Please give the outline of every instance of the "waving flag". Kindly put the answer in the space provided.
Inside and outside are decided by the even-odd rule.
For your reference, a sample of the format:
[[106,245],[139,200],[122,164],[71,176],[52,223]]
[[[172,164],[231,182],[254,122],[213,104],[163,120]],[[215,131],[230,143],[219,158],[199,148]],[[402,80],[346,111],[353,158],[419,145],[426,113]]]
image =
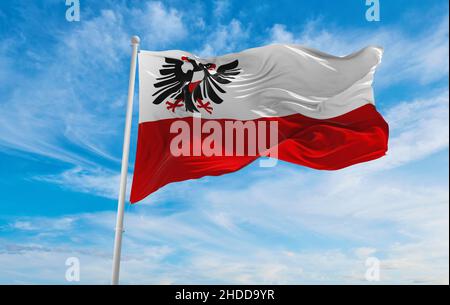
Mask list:
[[336,57],[314,50],[294,45],[272,45],[223,56],[201,59],[185,51],[139,52],[139,76],[140,98],[138,142],[130,202],[137,202],[168,183],[207,176],[220,175],[238,170],[264,155],[300,165],[323,170],[334,170],[381,157],[387,152],[388,125],[375,109],[372,85],[375,70],[381,59],[382,49],[375,47],[369,47],[345,57]]

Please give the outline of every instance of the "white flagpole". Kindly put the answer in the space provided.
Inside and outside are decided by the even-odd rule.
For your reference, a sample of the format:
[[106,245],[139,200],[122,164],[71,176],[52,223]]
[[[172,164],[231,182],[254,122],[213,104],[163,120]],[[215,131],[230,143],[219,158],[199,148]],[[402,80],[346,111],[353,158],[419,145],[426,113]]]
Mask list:
[[112,284],[116,286],[119,282],[119,277],[121,252],[124,212],[128,167],[130,140],[132,117],[133,101],[135,82],[136,66],[137,56],[140,39],[137,35],[131,38],[132,54],[129,81],[128,96],[126,116],[124,136],[123,150],[121,168],[120,185],[118,201],[118,207],[115,231],[115,235],[113,259],[112,278]]

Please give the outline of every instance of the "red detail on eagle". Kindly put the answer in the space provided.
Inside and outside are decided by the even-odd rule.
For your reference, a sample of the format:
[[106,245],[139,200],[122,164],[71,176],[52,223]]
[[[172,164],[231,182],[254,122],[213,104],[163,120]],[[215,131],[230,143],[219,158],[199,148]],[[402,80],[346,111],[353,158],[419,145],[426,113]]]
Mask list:
[[197,101],[197,107],[201,109],[203,109],[210,114],[211,114],[213,109],[210,105],[210,102],[203,103],[203,100],[202,100],[198,98]]
[[174,103],[167,101],[166,103],[168,111],[169,110],[173,112],[175,112],[176,109],[181,107],[184,106],[183,101],[182,99],[178,99],[173,102]]
[[194,90],[198,85],[201,81],[196,81],[198,82],[193,82],[189,83],[188,88],[190,93],[192,93]]

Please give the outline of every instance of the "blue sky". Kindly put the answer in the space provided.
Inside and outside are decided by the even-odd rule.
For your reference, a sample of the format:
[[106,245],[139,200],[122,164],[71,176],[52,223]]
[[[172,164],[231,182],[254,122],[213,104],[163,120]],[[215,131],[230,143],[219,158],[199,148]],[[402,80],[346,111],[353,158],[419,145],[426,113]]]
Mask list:
[[[368,23],[365,18],[365,0],[328,1],[234,1],[81,1],[81,21],[69,23],[65,18],[66,7],[63,0],[31,1],[2,0],[0,4],[0,265],[0,283],[64,283],[67,257],[79,257],[81,265],[81,283],[109,283],[130,54],[129,39],[134,33],[141,36],[143,50],[183,49],[204,56],[223,54],[272,43],[298,43],[337,55],[345,55],[369,44],[382,45],[386,51],[375,79],[376,104],[391,126],[390,151],[385,158],[336,172],[321,172],[279,162],[276,168],[265,169],[252,165],[236,173],[169,185],[140,203],[126,208],[121,280],[125,283],[369,283],[364,279],[366,257],[375,256],[381,261],[381,283],[449,283],[449,192],[448,5],[447,1],[381,1],[381,21]],[[130,169],[134,162],[138,108],[134,108]]]

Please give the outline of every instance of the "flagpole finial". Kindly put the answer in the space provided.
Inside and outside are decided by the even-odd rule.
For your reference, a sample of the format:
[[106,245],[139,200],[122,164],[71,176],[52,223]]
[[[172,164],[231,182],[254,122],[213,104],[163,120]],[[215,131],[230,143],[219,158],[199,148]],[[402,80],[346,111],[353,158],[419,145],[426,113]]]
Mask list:
[[138,45],[140,42],[140,38],[138,36],[134,35],[135,36],[132,36],[131,40],[131,44],[134,45]]

